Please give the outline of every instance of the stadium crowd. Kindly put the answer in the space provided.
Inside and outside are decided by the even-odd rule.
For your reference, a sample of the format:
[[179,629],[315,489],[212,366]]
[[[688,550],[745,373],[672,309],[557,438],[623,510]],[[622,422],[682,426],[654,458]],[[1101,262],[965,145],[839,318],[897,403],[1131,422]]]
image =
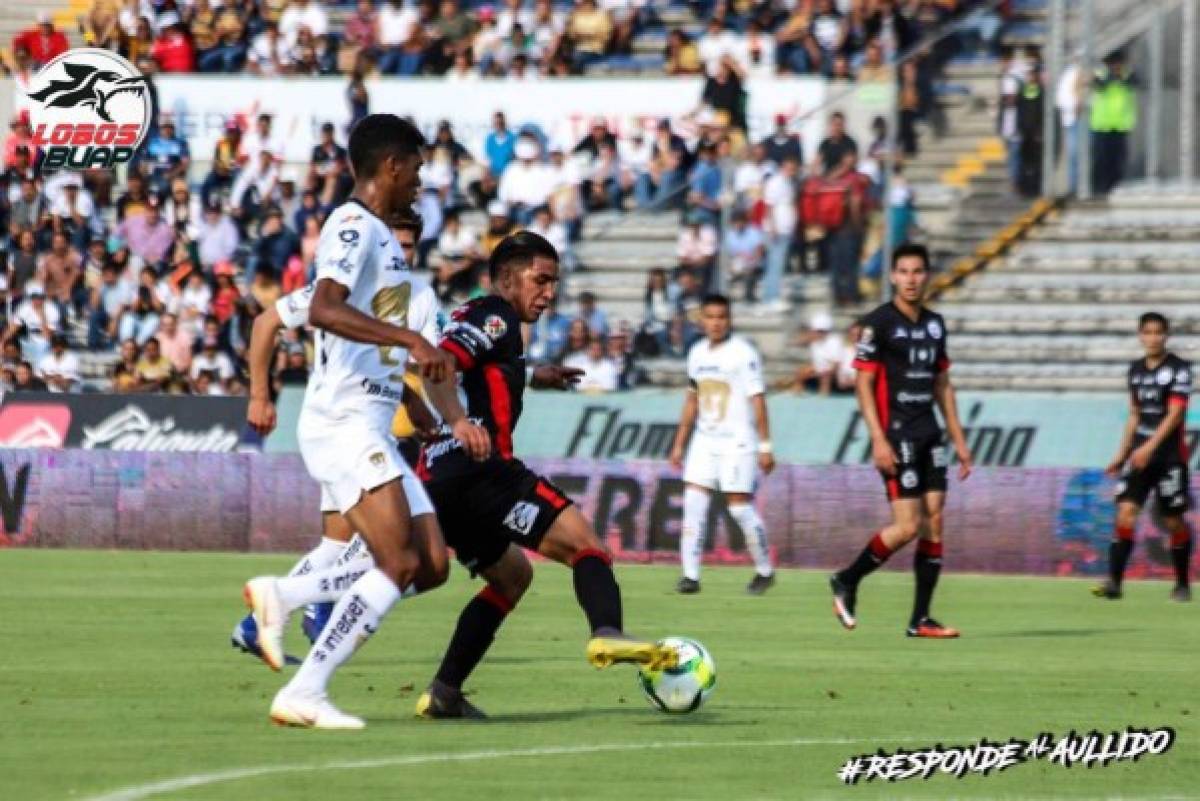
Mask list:
[[[914,223],[901,165],[883,175],[889,148],[915,153],[917,140],[907,129],[929,106],[935,53],[912,62],[895,78],[885,59],[963,4],[947,0],[816,2],[710,5],[706,33],[695,43],[696,65],[675,50],[664,66],[669,72],[708,71],[689,126],[668,119],[618,138],[600,118],[578,142],[558,142],[497,112],[484,142],[467,147],[444,120],[430,138],[418,207],[424,223],[417,259],[448,306],[487,291],[486,259],[494,245],[519,226],[540,232],[559,248],[569,283],[585,217],[598,210],[678,210],[681,221],[675,260],[647,274],[642,320],[610,320],[590,293],[581,293],[573,316],[550,310],[531,332],[531,356],[585,368],[584,389],[607,392],[644,381],[639,358],[682,356],[695,336],[699,300],[718,281],[766,308],[786,308],[782,277],[790,270],[828,272],[837,304],[858,303],[861,277],[878,274],[885,216],[902,230]],[[281,138],[266,112],[253,119],[230,117],[202,175],[171,117],[162,114],[120,184],[104,171],[40,175],[28,115],[18,115],[4,143],[0,198],[5,275],[0,383],[13,389],[83,390],[79,350],[116,354],[109,376],[113,390],[234,394],[246,391],[244,356],[253,319],[264,307],[309,280],[321,223],[352,186],[342,131],[328,122],[303,169],[283,163]],[[147,75],[184,69],[247,69],[265,74],[304,73],[312,59],[350,75],[347,96],[353,121],[371,108],[363,78],[371,69],[391,74],[509,74],[524,53],[539,72],[574,72],[627,45],[630,37],[656,21],[654,3],[581,3],[566,12],[547,3],[461,9],[455,1],[374,7],[364,0],[335,34],[327,11],[317,0],[229,3],[113,3],[100,0],[84,22],[88,41],[121,50]],[[806,154],[785,115],[761,142],[747,139],[745,78],[757,68],[744,43],[769,40],[777,44],[773,62],[780,71],[822,71],[835,77],[898,82],[904,111],[895,145],[881,117],[861,147],[846,131],[843,117],[835,113],[816,153]],[[53,24],[41,20],[14,43],[15,70],[29,70],[56,54]],[[313,353],[309,336],[289,333],[278,354],[276,384],[304,383]],[[470,210],[485,211],[487,223],[476,231]]]

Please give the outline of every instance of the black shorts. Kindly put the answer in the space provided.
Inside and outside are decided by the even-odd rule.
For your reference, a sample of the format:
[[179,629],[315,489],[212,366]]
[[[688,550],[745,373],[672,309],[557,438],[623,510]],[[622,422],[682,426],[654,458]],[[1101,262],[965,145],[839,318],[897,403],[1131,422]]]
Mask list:
[[1189,471],[1186,462],[1153,462],[1142,470],[1132,470],[1127,464],[1116,487],[1116,502],[1131,502],[1143,507],[1151,491],[1155,492],[1159,509],[1163,515],[1176,515],[1185,513],[1190,508]]
[[898,460],[895,477],[882,474],[889,501],[904,498],[919,498],[930,492],[945,492],[947,488],[947,474],[948,456],[944,434],[940,431],[906,437],[902,432],[887,435]]
[[573,502],[547,479],[531,471],[519,460],[503,460],[495,458],[462,475],[428,481],[425,486],[433,504],[447,544],[454,549],[458,560],[475,575],[497,562],[511,543],[535,551],[554,521]]

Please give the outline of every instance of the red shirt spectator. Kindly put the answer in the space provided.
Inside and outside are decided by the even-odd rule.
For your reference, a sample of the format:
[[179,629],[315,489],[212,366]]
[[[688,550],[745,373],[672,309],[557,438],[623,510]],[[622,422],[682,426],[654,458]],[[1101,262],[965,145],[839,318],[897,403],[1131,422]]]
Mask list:
[[175,12],[167,12],[162,15],[162,32],[154,44],[151,53],[162,72],[172,73],[191,72],[195,70],[195,56],[191,43],[184,32],[182,23]]
[[56,30],[48,12],[40,12],[37,16],[37,25],[18,34],[13,41],[13,50],[24,48],[34,62],[40,66],[45,64],[67,51],[69,47],[68,39],[63,33]]
[[32,134],[30,124],[30,114],[28,110],[22,110],[11,124],[11,130],[5,139],[3,147],[3,161],[5,169],[17,166],[18,162],[17,149],[22,146],[26,147],[31,156],[37,152],[32,143]]

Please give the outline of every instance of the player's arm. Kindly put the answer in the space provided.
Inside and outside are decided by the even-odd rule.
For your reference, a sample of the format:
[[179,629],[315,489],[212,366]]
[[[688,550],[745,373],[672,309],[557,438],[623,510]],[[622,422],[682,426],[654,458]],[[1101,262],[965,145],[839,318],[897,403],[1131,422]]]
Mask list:
[[540,364],[529,368],[528,385],[534,389],[546,389],[567,390],[578,384],[585,373],[582,369],[550,364]]
[[270,434],[276,426],[276,410],[270,394],[270,364],[275,350],[276,336],[283,324],[275,305],[271,304],[254,320],[247,356],[250,381],[250,399],[247,415],[248,422],[255,431],[264,436]]
[[759,442],[758,464],[765,474],[770,474],[775,467],[775,463],[770,435],[770,427],[765,393],[760,393],[753,396],[751,400]]
[[670,464],[678,470],[682,467],[685,449],[695,424],[698,414],[698,394],[696,384],[691,380],[686,394],[681,416],[669,458]]
[[887,439],[875,405],[875,387],[877,379],[876,371],[879,367],[877,362],[872,362],[873,368],[864,368],[860,362],[856,361],[857,371],[855,389],[861,417],[868,430],[872,446],[872,457],[874,465],[886,475],[895,475],[896,471],[897,457],[890,443]]
[[1173,394],[1169,396],[1167,412],[1163,419],[1149,438],[1130,454],[1130,461],[1133,468],[1140,470],[1145,468],[1156,451],[1183,423],[1186,412],[1187,404],[1186,399]]
[[[479,461],[485,460],[491,454],[491,439],[486,430],[470,421],[459,399],[455,372],[453,368],[438,380],[425,375],[424,386],[426,395],[453,435],[473,458]],[[445,351],[438,351],[449,356]]]
[[1121,471],[1132,450],[1133,442],[1140,419],[1140,411],[1138,405],[1131,398],[1129,415],[1125,424],[1117,453],[1112,462],[1107,467],[1105,472],[1111,476],[1117,476]]
[[964,480],[970,475],[972,464],[972,456],[966,441],[958,412],[955,391],[950,381],[948,372],[941,370],[935,378],[934,389],[935,400],[941,411],[946,424],[947,430],[959,461],[959,479]]

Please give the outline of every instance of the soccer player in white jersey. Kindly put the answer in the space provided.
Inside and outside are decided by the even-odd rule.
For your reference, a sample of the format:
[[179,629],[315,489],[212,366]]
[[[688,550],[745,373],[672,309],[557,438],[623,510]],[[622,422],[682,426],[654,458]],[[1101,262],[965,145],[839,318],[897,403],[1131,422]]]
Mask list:
[[677,469],[684,465],[683,480],[685,484],[681,544],[682,575],[676,588],[679,593],[692,594],[700,591],[700,569],[712,492],[723,492],[730,513],[742,531],[757,571],[746,591],[759,596],[774,584],[774,572],[763,522],[753,504],[759,470],[768,475],[774,467],[760,356],[752,343],[732,332],[730,302],[724,295],[710,294],[703,299],[700,318],[705,337],[690,348],[687,359],[688,392],[669,461]]
[[[410,512],[403,481],[411,472],[390,439],[390,423],[403,393],[403,376],[410,358],[430,381],[443,386],[454,367],[449,357],[418,334],[425,321],[408,319],[413,278],[384,220],[413,203],[424,138],[413,125],[391,114],[372,114],[360,121],[351,132],[349,150],[356,185],[348,202],[333,211],[323,227],[316,255],[317,278],[309,312],[310,322],[317,330],[317,361],[307,387],[298,427],[299,447],[307,468],[339,511],[368,544],[376,565],[360,576],[336,602],[330,622],[291,681],[273,699],[270,715],[276,723],[319,728],[363,728],[363,720],[339,711],[327,698],[326,688],[333,671],[376,631],[381,621],[419,572],[424,558],[411,533]],[[265,661],[278,671],[283,664],[283,631],[289,612],[312,600],[311,594],[290,598],[283,583],[270,576],[249,581],[243,593],[254,614]],[[482,457],[491,451],[488,435],[464,417],[459,406],[457,418],[449,409],[441,409],[456,438],[474,455]],[[320,572],[296,578],[320,583]]]
[[[307,327],[314,285],[309,285],[280,298],[255,319],[247,356],[250,375],[250,401],[247,414],[248,423],[261,435],[268,436],[276,426],[276,410],[270,388],[270,367],[279,330]],[[373,558],[360,537],[356,536],[330,496],[321,492],[322,536],[318,544],[297,562],[285,578],[294,578],[335,567],[339,569],[326,586],[333,588],[345,587],[373,565]],[[412,476],[405,476],[404,487],[412,519],[412,532],[426,557],[413,584],[404,589],[405,596],[439,587],[446,559],[437,522],[423,485]],[[422,427],[431,427],[435,422],[421,397],[413,392],[405,392],[403,403],[393,419],[392,433],[398,437],[410,436],[414,420],[423,414]],[[408,319],[426,318],[427,322],[421,333],[428,341],[436,342],[437,327],[428,325],[427,309],[436,303],[436,296],[426,280],[414,276]],[[406,262],[411,264],[422,224],[418,214],[403,212],[389,222]],[[233,645],[247,653],[263,659],[253,615],[248,613],[236,626],[230,639]],[[330,600],[308,605],[302,620],[304,632],[310,643],[315,641],[327,622],[334,603]],[[411,373],[404,378],[410,388],[421,379]]]

